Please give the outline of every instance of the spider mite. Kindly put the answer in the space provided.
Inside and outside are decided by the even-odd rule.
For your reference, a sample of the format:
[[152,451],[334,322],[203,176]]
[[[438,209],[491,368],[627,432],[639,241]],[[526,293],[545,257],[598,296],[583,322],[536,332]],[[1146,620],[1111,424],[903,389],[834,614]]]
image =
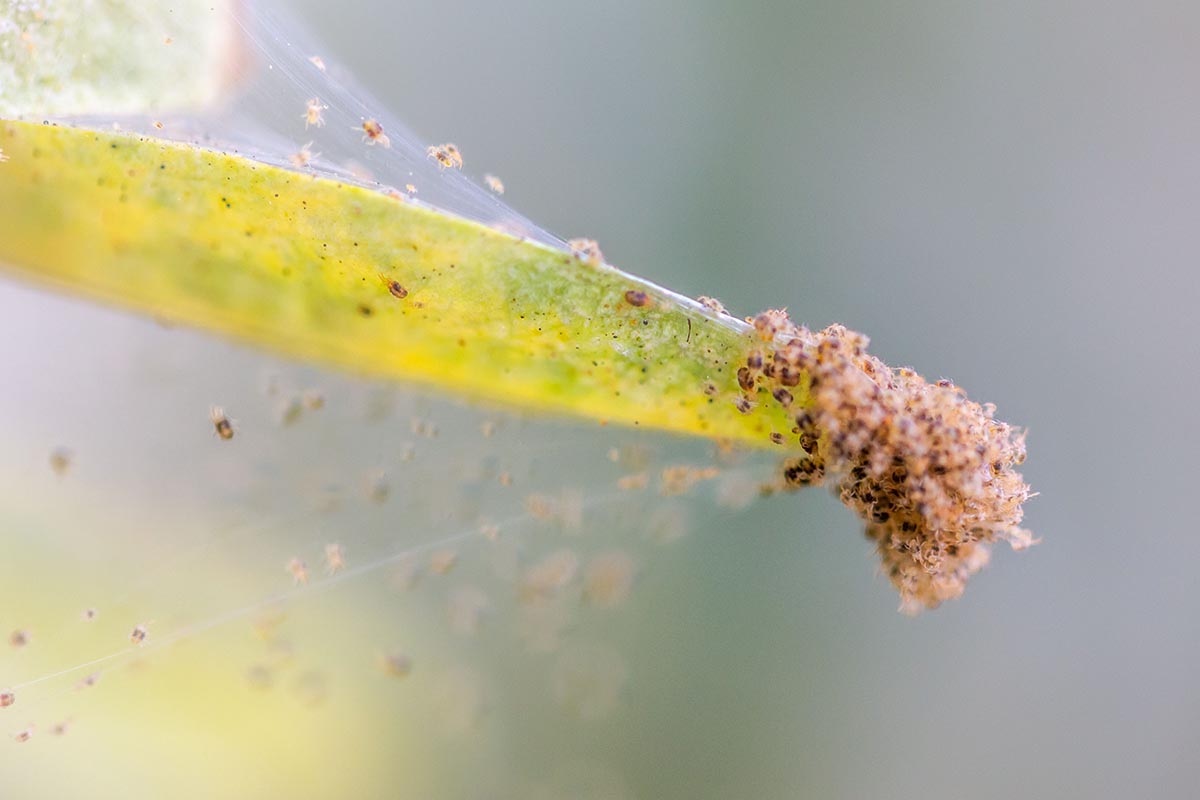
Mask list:
[[399,299],[403,299],[408,296],[408,290],[397,281],[380,272],[379,277],[381,281],[387,288],[390,294]]
[[325,545],[324,552],[327,573],[331,575],[345,568],[344,549],[340,543],[330,543]]
[[624,293],[624,299],[630,305],[639,308],[647,306],[650,301],[649,297],[644,291],[630,289]]
[[312,141],[303,146],[296,152],[288,156],[289,161],[295,168],[300,169],[309,166],[313,159],[317,158],[321,154],[312,152],[311,147]]
[[376,120],[372,118],[364,121],[361,126],[364,133],[364,140],[369,144],[378,144],[385,148],[390,148],[390,140],[384,132],[383,126]]
[[228,418],[222,409],[214,406],[210,411],[210,417],[214,426],[214,430],[217,436],[224,440],[231,440],[234,435],[234,430],[232,421]]
[[314,97],[307,101],[305,113],[301,116],[305,121],[305,126],[306,130],[310,126],[321,127],[325,124],[323,116],[323,111],[328,109],[327,105],[323,104],[319,98]]
[[72,453],[68,450],[64,448],[57,448],[51,453],[49,461],[52,470],[57,476],[62,477],[69,471],[72,463]]
[[463,165],[463,160],[456,146],[450,143],[434,145],[427,148],[427,156],[437,161],[441,168],[456,168],[461,169]]
[[505,191],[505,187],[504,184],[499,177],[491,174],[484,174],[484,181],[488,188],[497,195],[503,195]]
[[604,257],[597,242],[595,240],[584,238],[576,238],[568,241],[567,246],[577,258],[589,264],[595,265],[599,265],[603,263]]
[[285,568],[288,573],[292,576],[294,584],[308,584],[308,571],[305,562],[295,556],[286,563]]
[[148,634],[147,624],[139,624],[134,627],[129,636],[131,643],[137,645],[141,645],[146,641]]

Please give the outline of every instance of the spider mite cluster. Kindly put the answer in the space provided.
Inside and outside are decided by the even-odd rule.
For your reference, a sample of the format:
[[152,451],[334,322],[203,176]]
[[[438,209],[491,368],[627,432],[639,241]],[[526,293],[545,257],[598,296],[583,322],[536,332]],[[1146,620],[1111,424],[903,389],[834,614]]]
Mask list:
[[788,432],[770,432],[773,443],[796,445],[800,455],[785,460],[776,488],[788,489],[827,484],[867,522],[866,534],[875,542],[885,571],[902,596],[902,610],[911,613],[961,595],[968,578],[988,562],[989,543],[1001,540],[1020,550],[1035,542],[1030,532],[1019,527],[1029,490],[1016,468],[1025,460],[1024,434],[995,419],[993,406],[970,401],[963,390],[945,379],[930,384],[910,369],[893,369],[866,352],[867,337],[836,324],[816,333],[793,323],[783,311],[771,310],[752,318],[757,343],[738,370],[739,407],[748,409],[755,402],[775,402],[790,412],[794,425]]
[[447,143],[439,145],[434,145],[427,148],[427,156],[437,162],[442,169],[449,168],[461,169],[463,166],[463,158],[457,146],[451,143]]

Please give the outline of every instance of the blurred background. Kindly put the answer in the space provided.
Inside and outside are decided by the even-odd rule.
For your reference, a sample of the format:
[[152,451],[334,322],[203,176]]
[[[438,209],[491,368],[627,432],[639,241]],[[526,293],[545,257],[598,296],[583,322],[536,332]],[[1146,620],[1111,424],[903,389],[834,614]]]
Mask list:
[[[820,491],[756,502],[738,512],[696,513],[688,537],[647,570],[617,632],[624,665],[605,672],[622,675],[620,707],[586,730],[552,727],[520,693],[507,702],[500,655],[487,734],[493,746],[427,743],[428,761],[383,745],[398,720],[354,704],[359,728],[333,723],[293,768],[330,781],[289,786],[276,773],[298,749],[242,764],[244,796],[305,795],[336,784],[347,753],[321,764],[322,745],[350,738],[359,796],[390,796],[385,788],[427,769],[429,796],[721,797],[908,798],[1194,797],[1200,778],[1200,601],[1194,568],[1200,557],[1191,504],[1197,473],[1197,219],[1200,201],[1200,6],[1189,2],[740,2],[408,2],[295,0],[295,12],[393,113],[430,141],[456,141],[473,171],[499,174],[511,205],[557,235],[596,237],[611,263],[687,294],[716,295],[738,316],[781,304],[812,328],[839,321],[869,334],[879,357],[954,381],[1030,434],[1025,476],[1037,492],[1025,520],[1044,543],[1021,555],[1000,551],[961,599],[912,620],[895,613],[896,595],[876,569],[859,521]],[[172,336],[164,362],[187,352],[198,370],[250,379],[267,358],[4,284],[6,375],[41,374],[42,396],[10,382],[4,407],[13,426],[32,413],[79,421],[76,441],[106,422],[91,400],[54,394],[55,377],[98,391],[107,376],[89,378],[79,332],[118,348],[103,358],[138,364],[147,341]],[[610,434],[536,421],[519,442],[577,435],[602,454]],[[45,310],[74,315],[78,329],[51,334]],[[24,766],[26,793],[38,797],[45,773]],[[145,385],[184,381],[194,379],[163,367]],[[337,376],[304,376],[339,392]],[[34,495],[8,505],[37,514]],[[347,398],[377,391],[347,383]],[[280,464],[306,450],[273,452]],[[114,392],[107,414],[130,399]],[[474,667],[488,672],[486,649]]]

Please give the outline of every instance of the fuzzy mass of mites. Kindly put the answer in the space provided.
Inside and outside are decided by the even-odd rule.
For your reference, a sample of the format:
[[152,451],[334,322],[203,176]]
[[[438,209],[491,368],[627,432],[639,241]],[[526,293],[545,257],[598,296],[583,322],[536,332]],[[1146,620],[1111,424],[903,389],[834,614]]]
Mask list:
[[876,545],[884,571],[901,595],[901,610],[912,614],[963,594],[967,580],[988,562],[990,543],[1006,540],[1017,551],[1037,541],[1020,524],[1030,489],[1016,469],[1025,459],[1024,433],[994,418],[994,406],[970,401],[963,390],[946,380],[930,383],[911,370],[891,368],[866,352],[867,337],[836,324],[816,333],[792,322],[783,311],[766,311],[751,320],[762,346],[749,352],[741,383],[744,389],[764,393],[794,412],[793,441],[802,453],[785,461],[774,489],[790,489],[825,484],[867,522],[866,534]]

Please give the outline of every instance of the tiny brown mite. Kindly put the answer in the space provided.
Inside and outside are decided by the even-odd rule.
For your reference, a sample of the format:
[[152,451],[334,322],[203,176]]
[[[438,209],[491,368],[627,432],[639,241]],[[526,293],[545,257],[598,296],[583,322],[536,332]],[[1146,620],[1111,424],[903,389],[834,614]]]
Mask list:
[[751,391],[754,387],[754,377],[748,367],[740,367],[737,372],[737,378],[739,386],[743,391]]
[[218,407],[212,407],[210,413],[215,432],[222,440],[231,440],[234,435],[234,430],[232,422],[226,415],[222,409]]
[[649,296],[643,291],[630,289],[626,291],[624,295],[626,302],[635,307],[645,307],[649,302]]
[[399,299],[403,299],[407,297],[409,293],[407,289],[396,280],[392,279],[381,273],[379,277],[387,288],[390,294]]

